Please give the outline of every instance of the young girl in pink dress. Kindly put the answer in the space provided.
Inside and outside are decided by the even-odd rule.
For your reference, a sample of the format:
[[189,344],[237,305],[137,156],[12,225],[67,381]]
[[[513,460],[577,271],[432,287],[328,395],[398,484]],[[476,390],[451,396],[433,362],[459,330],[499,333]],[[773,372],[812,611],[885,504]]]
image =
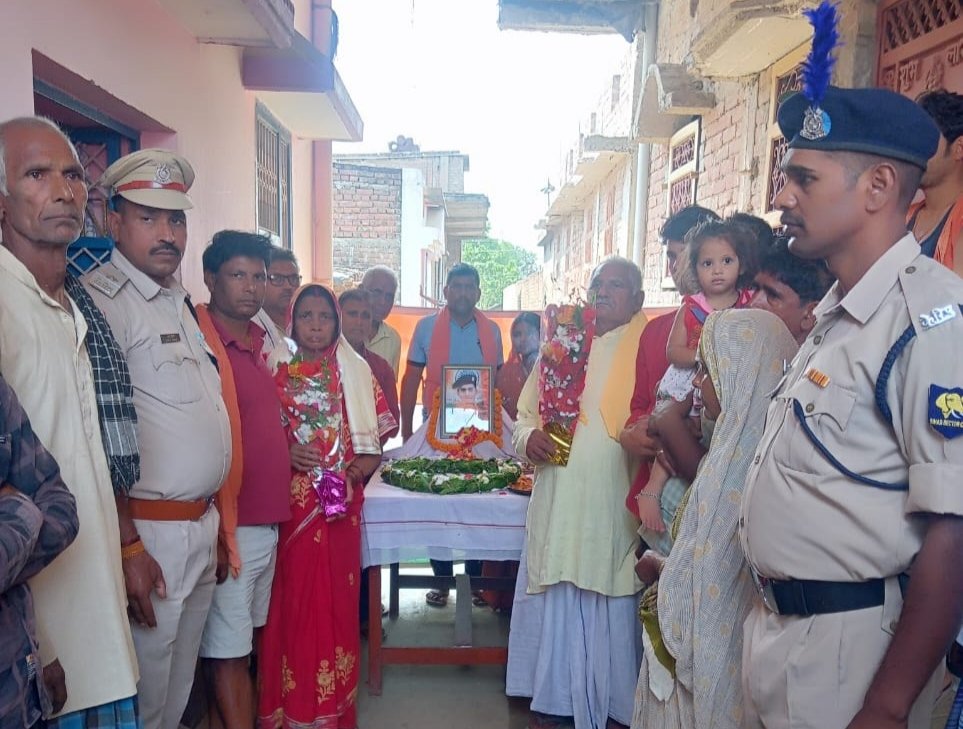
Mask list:
[[[684,296],[668,340],[667,355],[670,365],[659,386],[655,411],[659,410],[674,402],[682,402],[693,392],[692,379],[695,373],[696,355],[703,325],[708,315],[717,310],[746,307],[754,292],[750,287],[756,272],[756,237],[753,231],[741,224],[729,221],[707,221],[691,231],[687,238],[687,249],[692,283],[697,283],[696,292]],[[653,464],[648,482],[637,497],[642,529],[659,534],[666,530],[660,507],[661,492],[671,474],[658,459]]]

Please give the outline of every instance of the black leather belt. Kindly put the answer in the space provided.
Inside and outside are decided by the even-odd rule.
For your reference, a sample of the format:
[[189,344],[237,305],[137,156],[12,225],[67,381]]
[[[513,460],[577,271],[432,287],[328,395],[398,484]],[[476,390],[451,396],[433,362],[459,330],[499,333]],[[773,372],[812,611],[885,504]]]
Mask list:
[[[809,580],[776,580],[759,576],[753,571],[754,582],[766,607],[779,615],[807,616],[852,611],[883,605],[885,600],[885,579],[880,578],[862,582],[840,582]],[[901,593],[905,593],[909,575],[903,574],[898,576]]]
[[803,580],[780,581],[770,580],[773,598],[779,615],[790,615],[805,616],[852,611],[879,606],[884,603],[885,583],[884,579],[876,579],[864,582],[838,582]]

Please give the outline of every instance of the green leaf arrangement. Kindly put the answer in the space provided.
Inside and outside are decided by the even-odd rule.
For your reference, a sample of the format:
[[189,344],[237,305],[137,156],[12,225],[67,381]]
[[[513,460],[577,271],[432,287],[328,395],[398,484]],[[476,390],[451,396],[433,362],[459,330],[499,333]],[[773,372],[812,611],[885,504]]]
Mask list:
[[434,459],[415,457],[391,462],[382,467],[381,477],[384,482],[397,487],[416,492],[449,495],[477,493],[506,488],[515,483],[522,475],[521,466],[513,461],[493,459],[483,460]]

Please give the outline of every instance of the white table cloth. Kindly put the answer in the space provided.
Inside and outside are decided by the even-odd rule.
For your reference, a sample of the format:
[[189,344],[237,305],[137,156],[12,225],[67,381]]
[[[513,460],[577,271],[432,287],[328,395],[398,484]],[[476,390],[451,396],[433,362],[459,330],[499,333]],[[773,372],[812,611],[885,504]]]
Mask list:
[[426,558],[455,561],[469,559],[499,561],[520,559],[529,497],[506,491],[495,491],[487,493],[445,496],[412,492],[382,483],[379,470],[366,487],[363,511],[362,566],[381,565]]

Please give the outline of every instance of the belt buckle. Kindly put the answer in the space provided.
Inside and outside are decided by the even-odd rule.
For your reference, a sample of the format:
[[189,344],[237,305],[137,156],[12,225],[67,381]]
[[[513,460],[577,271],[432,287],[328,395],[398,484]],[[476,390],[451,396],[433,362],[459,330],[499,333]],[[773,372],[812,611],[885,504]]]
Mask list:
[[750,564],[750,572],[753,582],[760,597],[765,607],[771,612],[775,614],[780,614],[773,590],[771,579],[761,575]]

